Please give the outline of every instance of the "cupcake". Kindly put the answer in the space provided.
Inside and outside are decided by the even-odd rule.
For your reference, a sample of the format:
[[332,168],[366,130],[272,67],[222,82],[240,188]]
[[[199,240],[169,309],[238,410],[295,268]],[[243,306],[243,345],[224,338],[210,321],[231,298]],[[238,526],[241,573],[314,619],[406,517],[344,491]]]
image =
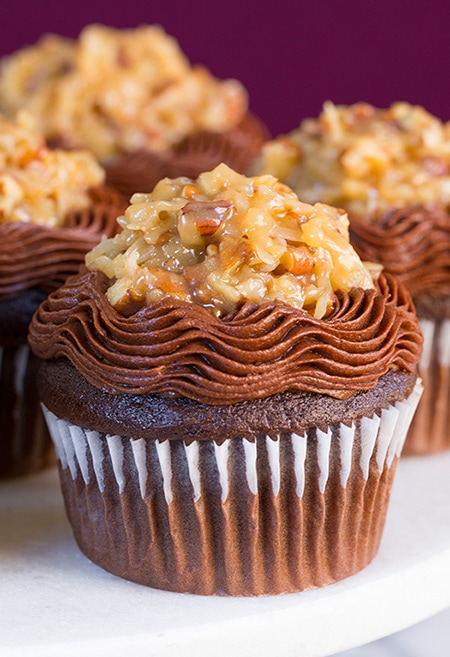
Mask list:
[[34,45],[26,47],[4,59],[0,75],[0,110],[12,117],[20,108],[26,108],[35,118],[37,126],[50,143],[66,148],[88,148],[98,159],[106,171],[108,183],[119,189],[128,200],[133,192],[149,192],[162,177],[194,176],[223,162],[244,173],[259,153],[262,144],[269,136],[266,126],[249,111],[247,91],[237,80],[217,80],[204,66],[191,66],[176,40],[168,35],[158,25],[146,25],[133,29],[117,29],[100,25],[88,25],[75,41],[55,35],[45,35]]
[[31,473],[55,462],[54,451],[38,401],[36,387],[36,359],[27,346],[28,326],[33,313],[45,297],[79,269],[85,255],[104,235],[111,236],[117,231],[116,217],[125,210],[121,196],[103,185],[104,172],[90,153],[79,151],[53,151],[47,148],[42,137],[27,125],[23,115],[17,124],[0,117],[0,389],[0,478]]
[[445,124],[421,107],[399,101],[383,111],[363,102],[349,106],[337,106],[327,101],[318,119],[305,119],[296,131],[268,142],[254,172],[274,174],[288,184],[309,204],[321,201],[346,209],[350,220],[350,240],[362,258],[380,263],[406,286],[412,296],[425,340],[419,372],[424,384],[424,393],[404,447],[403,454],[425,454],[450,449],[450,377],[448,351],[450,337],[450,124]]
[[121,577],[155,588],[206,595],[262,595],[297,591],[326,585],[356,573],[372,560],[378,549],[397,461],[421,389],[415,373],[422,340],[409,295],[394,277],[364,265],[348,242],[348,221],[345,213],[325,204],[310,205],[300,201],[293,191],[272,176],[245,177],[223,164],[192,179],[184,177],[160,180],[151,194],[135,194],[120,223],[122,230],[115,238],[104,240],[86,255],[86,269],[48,297],[34,316],[28,339],[39,360],[39,392],[57,452],[65,505],[79,547],[92,561]]

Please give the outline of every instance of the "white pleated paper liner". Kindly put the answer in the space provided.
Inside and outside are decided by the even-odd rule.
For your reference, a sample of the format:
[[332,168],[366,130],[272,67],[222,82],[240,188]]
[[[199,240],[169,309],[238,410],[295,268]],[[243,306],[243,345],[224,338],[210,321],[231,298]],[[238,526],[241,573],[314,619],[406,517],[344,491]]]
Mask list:
[[424,391],[406,439],[403,454],[408,455],[415,455],[435,453],[450,449],[450,319],[437,321],[425,319],[420,319],[420,324],[424,339],[422,356],[419,366],[419,374],[423,382]]
[[236,438],[217,444],[214,439],[196,442],[133,439],[86,430],[59,418],[45,408],[45,413],[56,448],[66,508],[80,549],[93,561],[117,575],[156,588],[201,594],[256,595],[298,591],[328,584],[355,573],[368,564],[376,554],[381,537],[395,469],[407,431],[422,391],[419,382],[409,398],[370,417],[364,417],[349,426],[342,424],[323,430],[312,428],[301,435],[284,433],[277,436],[258,435],[254,441]]
[[55,462],[54,449],[38,399],[36,384],[37,359],[26,344],[16,346],[0,346],[0,478],[31,474]]

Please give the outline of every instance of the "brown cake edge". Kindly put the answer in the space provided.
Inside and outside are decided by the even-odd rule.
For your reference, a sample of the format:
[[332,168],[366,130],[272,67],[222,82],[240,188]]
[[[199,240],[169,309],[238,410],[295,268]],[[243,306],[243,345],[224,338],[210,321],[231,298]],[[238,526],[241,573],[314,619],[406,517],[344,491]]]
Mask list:
[[231,438],[252,438],[261,433],[273,436],[285,431],[300,433],[311,427],[325,428],[334,424],[344,423],[349,424],[361,417],[370,417],[391,405],[406,398],[412,392],[417,375],[399,371],[390,371],[381,377],[375,388],[358,393],[346,400],[305,392],[285,392],[267,398],[226,405],[211,406],[186,398],[174,398],[157,394],[149,395],[120,394],[112,395],[94,387],[65,359],[42,361],[38,372],[38,383],[40,398],[47,408],[60,418],[82,427],[113,435],[119,435],[134,439],[183,440],[188,441],[213,439],[219,443]]

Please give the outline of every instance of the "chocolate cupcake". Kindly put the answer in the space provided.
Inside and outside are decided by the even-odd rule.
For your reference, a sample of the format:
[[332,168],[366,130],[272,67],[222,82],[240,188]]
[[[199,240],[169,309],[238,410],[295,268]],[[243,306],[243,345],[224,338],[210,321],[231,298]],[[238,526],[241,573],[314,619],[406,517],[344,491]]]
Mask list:
[[450,315],[450,125],[445,124],[422,108],[405,103],[396,103],[384,111],[363,103],[340,107],[327,102],[318,119],[305,119],[296,131],[267,143],[263,154],[254,171],[274,174],[292,186],[301,197],[311,203],[322,201],[346,209],[350,220],[350,239],[363,260],[378,262],[407,286],[416,307],[425,341],[419,371],[424,384],[424,393],[404,447],[404,454],[426,454],[450,449],[450,375],[448,354]]
[[116,187],[128,200],[134,192],[149,192],[162,177],[194,176],[223,162],[244,173],[257,156],[269,133],[264,123],[249,111],[247,92],[237,80],[218,80],[203,66],[191,66],[175,39],[166,34],[160,26],[143,26],[133,29],[119,29],[98,25],[90,25],[83,29],[77,41],[47,34],[35,44],[5,58],[0,75],[0,110],[12,117],[20,108],[27,108],[50,143],[65,148],[89,148],[105,168],[108,183]]
[[391,276],[368,271],[349,244],[347,215],[325,204],[308,205],[272,176],[244,177],[223,164],[195,179],[163,179],[150,195],[136,194],[121,221],[122,233],[103,242],[86,255],[86,269],[48,297],[33,318],[28,339],[40,362],[39,390],[57,452],[65,504],[79,547],[91,560],[119,576],[156,588],[201,594],[258,595],[298,591],[335,582],[364,568],[377,553],[399,453],[421,391],[416,374],[422,339],[408,292]]
[[28,474],[55,462],[54,451],[40,408],[36,390],[36,359],[29,349],[27,342],[28,325],[34,312],[47,295],[79,270],[85,255],[104,235],[110,237],[117,231],[116,217],[124,210],[120,194],[103,186],[104,173],[90,153],[52,151],[46,148],[42,137],[23,122],[15,123],[0,118],[0,183],[2,191],[0,214],[0,413],[1,438],[0,443],[0,477]]

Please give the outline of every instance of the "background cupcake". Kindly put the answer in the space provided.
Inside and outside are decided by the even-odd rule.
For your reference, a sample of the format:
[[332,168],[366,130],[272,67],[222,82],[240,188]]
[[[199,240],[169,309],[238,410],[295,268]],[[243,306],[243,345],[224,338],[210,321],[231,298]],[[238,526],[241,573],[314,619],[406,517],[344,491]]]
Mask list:
[[268,143],[256,170],[275,174],[293,187],[302,198],[310,202],[324,201],[343,208],[349,213],[351,241],[363,259],[379,262],[403,282],[411,293],[419,316],[425,343],[419,371],[424,383],[424,393],[404,448],[404,454],[415,454],[437,452],[450,448],[450,379],[448,349],[450,342],[450,218],[450,125],[443,123],[421,107],[399,102],[382,111],[364,102],[349,106],[336,106],[328,101],[318,119],[305,119],[297,129]]
[[334,582],[361,570],[377,553],[398,456],[420,392],[415,372],[422,339],[408,293],[391,277],[380,275],[375,282],[348,243],[346,215],[330,206],[303,204],[291,190],[271,176],[247,178],[222,165],[192,181],[182,178],[161,181],[150,195],[136,194],[120,222],[123,229],[115,239],[103,241],[86,256],[87,271],[71,279],[41,305],[30,326],[30,345],[41,360],[40,393],[58,454],[65,504],[79,546],[94,562],[120,576],[158,588],[202,594],[258,595],[297,591]]
[[150,191],[159,179],[165,176],[195,176],[223,161],[244,172],[258,154],[268,132],[262,122],[249,112],[247,93],[237,80],[217,80],[203,67],[190,65],[175,39],[168,36],[160,26],[143,26],[133,29],[118,29],[92,24],[82,30],[77,41],[53,35],[44,36],[37,44],[21,50],[4,60],[0,77],[0,109],[12,118],[20,108],[26,108],[35,118],[37,127],[51,143],[66,148],[89,148],[106,169],[107,182],[117,187],[128,199],[134,191]]
[[124,209],[120,195],[103,186],[104,173],[90,153],[78,151],[51,151],[46,147],[42,136],[27,126],[26,117],[17,123],[0,118],[0,348],[1,354],[0,365],[0,477],[27,474],[54,462],[54,452],[38,403],[35,381],[36,360],[27,345],[27,330],[33,313],[48,293],[58,287],[68,276],[77,272],[86,252],[100,240],[102,235],[111,236],[118,230],[115,218]]

